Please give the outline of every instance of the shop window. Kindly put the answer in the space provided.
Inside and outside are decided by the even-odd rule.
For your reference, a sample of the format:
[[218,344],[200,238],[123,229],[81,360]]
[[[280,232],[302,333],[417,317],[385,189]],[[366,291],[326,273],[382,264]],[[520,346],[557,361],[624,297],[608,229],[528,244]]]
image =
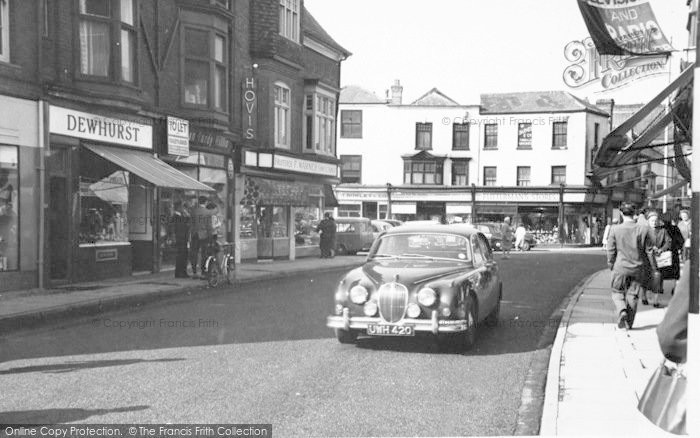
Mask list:
[[340,155],[341,165],[341,183],[352,183],[361,184],[362,164],[362,155]]
[[0,146],[0,271],[19,270],[19,203],[18,194],[19,186],[18,163],[18,148],[13,146]]
[[452,186],[466,186],[469,184],[468,161],[466,160],[453,160],[452,165]]
[[338,207],[338,217],[361,217],[361,205],[347,204],[340,204]]
[[218,169],[203,167],[199,167],[199,181],[214,189],[214,193],[208,194],[207,208],[214,210],[212,221],[213,231],[219,238],[226,237],[226,220],[227,190],[227,177],[225,169]]
[[257,222],[256,218],[257,216],[256,207],[253,205],[241,205],[240,222],[240,228],[239,235],[241,239],[253,239],[257,238]]
[[136,228],[146,228],[151,219],[145,215],[128,217],[130,173],[88,151],[82,151],[80,157],[80,207],[81,217],[79,229],[79,244],[129,242],[130,225]]
[[228,69],[227,64],[228,45],[227,36],[213,29],[185,26],[183,33],[183,55],[184,61],[183,82],[184,104],[216,109],[223,112],[227,111],[227,94],[228,90],[227,73]]
[[274,88],[274,119],[275,147],[289,149],[290,147],[290,134],[291,106],[290,108],[291,94],[290,90],[284,83],[275,83]]
[[497,181],[497,167],[493,166],[495,167],[485,167],[483,168],[484,178],[484,186],[495,186]]
[[452,150],[469,150],[469,123],[453,123],[453,141]]
[[484,137],[484,149],[496,149],[498,145],[498,124],[485,124]]
[[79,16],[80,72],[84,75],[109,78],[113,74],[111,69],[112,59],[111,47],[116,46],[121,47],[116,58],[120,67],[118,76],[121,81],[135,83],[137,26],[135,0],[79,0]]
[[300,0],[280,0],[279,7],[279,34],[295,42],[299,42],[300,14]]
[[387,219],[387,214],[388,206],[385,204],[380,204],[378,207],[378,215],[379,219]]
[[341,138],[362,138],[362,110],[341,110]]
[[324,92],[317,88],[306,89],[305,102],[305,115],[306,121],[305,126],[306,132],[305,152],[309,152],[326,155],[335,155],[335,98],[331,95]]
[[426,161],[404,160],[404,184],[431,185],[437,185],[442,184],[443,168],[443,161]]
[[305,207],[303,208],[295,208],[294,218],[295,216],[295,242],[296,246],[315,246],[320,244],[320,235],[316,230],[321,216],[319,207]]
[[566,166],[552,166],[551,171],[551,184],[555,185],[566,184]]
[[258,237],[267,238],[281,238],[288,237],[288,207],[278,206],[263,206],[259,208],[260,216],[258,219],[259,227],[259,232]]
[[532,123],[518,123],[518,142],[517,149],[532,149]]
[[564,121],[565,122],[553,122],[553,137],[552,148],[556,149],[559,148],[566,148],[567,144],[567,127],[568,123]]
[[432,149],[432,123],[416,123],[416,149],[424,150],[428,150]]
[[523,187],[526,186],[530,186],[531,180],[531,166],[517,166],[517,186]]

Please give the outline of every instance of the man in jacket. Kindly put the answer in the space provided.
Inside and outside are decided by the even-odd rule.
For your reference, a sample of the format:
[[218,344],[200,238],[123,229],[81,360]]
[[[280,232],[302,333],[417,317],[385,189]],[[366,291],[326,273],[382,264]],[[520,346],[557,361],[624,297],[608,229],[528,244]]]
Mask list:
[[193,262],[192,266],[194,275],[196,275],[196,262],[198,253],[200,258],[199,262],[201,275],[204,276],[204,266],[207,256],[207,246],[213,233],[213,218],[214,210],[207,209],[207,196],[199,196],[199,205],[193,210],[191,218],[191,230],[192,236],[191,255]]
[[317,230],[320,234],[320,242],[321,258],[331,258],[334,250],[334,244],[336,228],[335,222],[330,213],[325,213],[324,218],[318,225]]
[[635,207],[631,204],[623,204],[620,209],[623,216],[622,223],[611,228],[608,242],[607,257],[608,265],[612,272],[611,279],[612,299],[616,309],[617,323],[620,329],[630,329],[634,322],[639,296],[648,281],[646,277],[648,273],[644,265],[648,262],[652,268],[652,272],[658,275],[653,246],[648,227],[640,227],[635,221]]

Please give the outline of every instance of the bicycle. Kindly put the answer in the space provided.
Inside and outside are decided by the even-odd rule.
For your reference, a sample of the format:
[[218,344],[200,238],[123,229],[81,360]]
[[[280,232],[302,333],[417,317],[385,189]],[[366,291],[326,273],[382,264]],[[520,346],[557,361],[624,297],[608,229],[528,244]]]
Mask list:
[[[215,240],[208,245],[208,253],[210,254],[205,261],[205,269],[208,286],[215,287],[219,285],[222,277],[226,278],[228,284],[233,284],[235,277],[235,261],[232,252],[232,243],[220,244]],[[223,246],[223,255],[219,261],[219,253]]]

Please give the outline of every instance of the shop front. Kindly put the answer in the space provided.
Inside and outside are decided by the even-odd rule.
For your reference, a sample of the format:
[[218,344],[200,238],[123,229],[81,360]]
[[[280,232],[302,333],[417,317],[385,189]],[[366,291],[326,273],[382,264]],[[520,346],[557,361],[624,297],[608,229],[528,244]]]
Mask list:
[[320,256],[320,237],[316,230],[326,208],[332,208],[336,205],[330,182],[334,181],[338,165],[299,159],[285,155],[244,151],[241,175],[236,175],[239,240],[237,247],[237,256],[242,260],[252,260],[295,259],[299,257]]
[[211,188],[195,180],[154,156],[152,125],[122,117],[108,117],[55,106],[51,106],[49,112],[50,145],[46,160],[47,166],[47,183],[49,190],[47,261],[50,278],[53,284],[97,280],[113,277],[127,276],[138,271],[157,271],[160,265],[159,234],[162,228],[158,208],[160,190],[202,191],[211,192]]
[[0,291],[34,288],[38,286],[41,266],[37,264],[40,241],[40,193],[36,188],[39,184],[38,171],[43,149],[39,126],[39,116],[42,106],[35,101],[0,96]]
[[167,117],[167,148],[161,151],[161,158],[173,167],[193,179],[208,187],[208,190],[161,189],[159,209],[162,227],[159,232],[160,255],[163,266],[174,266],[175,256],[175,231],[172,216],[176,205],[180,203],[189,209],[195,207],[202,196],[206,198],[205,205],[212,210],[213,230],[219,240],[232,242],[232,220],[229,206],[233,203],[230,186],[233,176],[233,164],[231,156],[232,142],[226,133],[191,126],[187,120]]

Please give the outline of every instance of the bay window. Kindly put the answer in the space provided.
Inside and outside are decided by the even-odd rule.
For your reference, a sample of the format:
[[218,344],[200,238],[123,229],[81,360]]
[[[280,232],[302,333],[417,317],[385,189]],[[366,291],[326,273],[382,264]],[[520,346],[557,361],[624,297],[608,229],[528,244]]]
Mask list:
[[404,183],[422,185],[420,184],[438,185],[442,184],[443,168],[443,160],[433,160],[429,161],[425,160],[404,160]]
[[275,146],[281,148],[290,149],[290,134],[291,110],[291,93],[289,88],[285,84],[277,82],[274,86],[274,124]]
[[184,29],[183,47],[184,59],[183,84],[184,104],[216,109],[227,113],[227,36],[213,29],[187,26]]
[[305,98],[305,141],[304,152],[326,155],[335,155],[335,114],[336,104],[335,97],[331,94],[324,91],[319,88],[307,88]]
[[279,34],[295,42],[299,42],[300,14],[300,0],[280,0],[279,5]]

